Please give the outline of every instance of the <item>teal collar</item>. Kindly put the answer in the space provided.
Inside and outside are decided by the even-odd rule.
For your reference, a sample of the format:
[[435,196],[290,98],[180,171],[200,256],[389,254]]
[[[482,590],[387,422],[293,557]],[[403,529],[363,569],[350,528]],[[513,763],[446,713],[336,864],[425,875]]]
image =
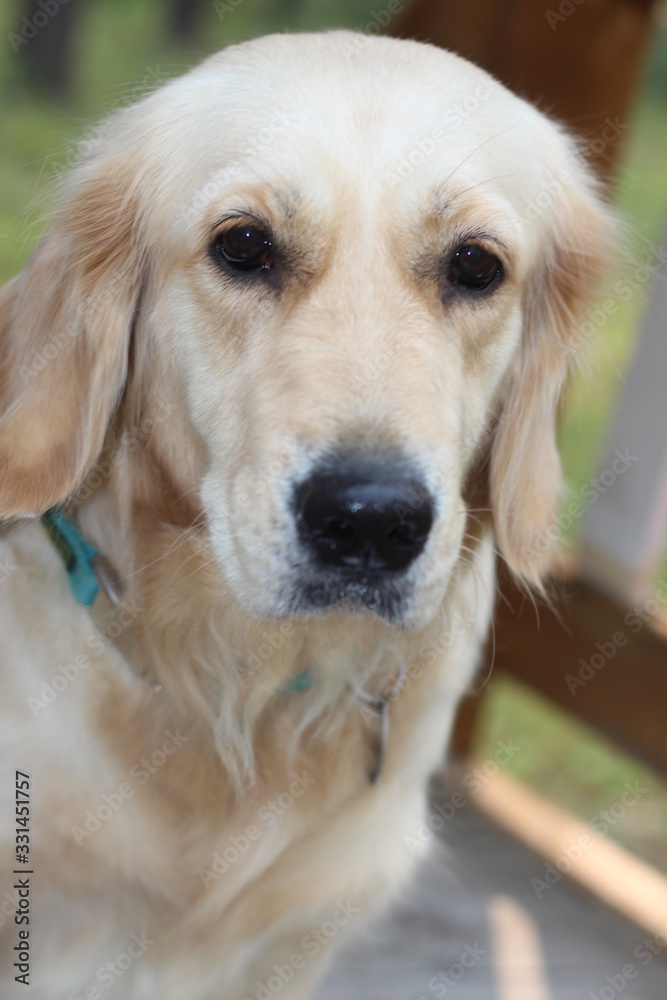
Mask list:
[[315,679],[309,671],[303,671],[284,683],[278,690],[278,694],[282,696],[297,693],[307,692],[315,683]]
[[[90,608],[96,600],[102,586],[115,603],[119,603],[114,593],[110,593],[108,563],[104,556],[86,540],[72,520],[53,507],[42,516],[42,522],[49,538],[62,559],[66,569],[72,593],[78,602],[85,607]],[[303,671],[284,683],[279,689],[278,694],[282,696],[307,691],[315,684],[315,679],[309,671]]]
[[76,526],[66,515],[55,509],[51,509],[42,516],[42,521],[48,536],[64,563],[73,595],[80,604],[86,607],[91,607],[100,592],[100,583],[95,572],[95,563],[102,559],[101,553],[85,539]]

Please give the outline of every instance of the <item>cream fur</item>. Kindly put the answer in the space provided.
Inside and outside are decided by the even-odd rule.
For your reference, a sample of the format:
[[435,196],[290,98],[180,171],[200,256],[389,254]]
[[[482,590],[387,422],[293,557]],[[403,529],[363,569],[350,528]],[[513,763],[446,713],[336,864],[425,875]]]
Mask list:
[[[15,768],[32,774],[32,986],[15,985],[10,954],[16,931],[8,895],[2,895],[3,995],[62,1000],[86,995],[139,1000],[247,999],[296,953],[305,963],[279,992],[282,1000],[308,998],[344,935],[397,890],[413,866],[404,842],[424,811],[427,778],[442,759],[458,700],[471,681],[492,613],[494,541],[517,578],[539,587],[548,561],[540,541],[553,516],[560,481],[553,418],[580,312],[604,263],[611,223],[585,165],[563,131],[474,66],[427,45],[339,33],[270,37],[230,48],[109,121],[96,149],[67,179],[60,214],[23,273],[1,292],[0,517],[20,519],[61,503],[115,565],[124,583],[124,612],[98,602],[90,615],[71,598],[62,564],[38,523],[19,524],[0,540],[1,718],[2,761],[0,839],[5,867],[14,847],[13,776]],[[410,569],[398,620],[338,608],[324,614],[296,615],[292,595],[300,557],[288,502],[290,485],[339,444],[409,454],[437,500],[438,514],[426,549]],[[212,236],[229,213],[266,219],[296,255],[279,294],[224,277],[208,258]],[[443,252],[471,235],[497,249],[506,278],[493,295],[442,302],[438,264]],[[377,786],[368,783],[376,738],[357,693],[384,691],[402,669],[409,671],[404,689],[392,704],[387,760]],[[127,951],[133,932],[152,942],[108,990],[99,969]],[[84,818],[125,785],[132,794],[88,837]],[[316,680],[308,692],[281,695],[283,683],[307,668]],[[316,952],[308,933],[326,923],[341,930]],[[240,856],[216,877],[214,855]],[[537,214],[527,210],[545,191],[553,194]],[[269,802],[291,802],[271,823]],[[11,891],[12,874],[4,867],[0,894]],[[162,761],[141,780],[153,753]],[[440,127],[445,141],[423,145]]]

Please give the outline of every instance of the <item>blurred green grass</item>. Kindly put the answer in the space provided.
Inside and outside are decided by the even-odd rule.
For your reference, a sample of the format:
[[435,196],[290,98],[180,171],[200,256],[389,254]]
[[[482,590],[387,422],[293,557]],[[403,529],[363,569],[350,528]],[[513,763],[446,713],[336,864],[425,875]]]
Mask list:
[[[137,97],[148,83],[175,76],[220,47],[260,33],[288,28],[364,27],[375,5],[357,0],[244,0],[220,20],[211,5],[205,9],[199,36],[189,45],[175,45],[166,31],[163,2],[156,0],[88,0],[82,9],[75,51],[75,84],[68,104],[32,95],[26,85],[25,68],[5,38],[20,20],[18,3],[5,3],[0,9],[0,92],[4,109],[0,118],[0,284],[21,269],[40,234],[54,182],[75,156],[76,143],[105,113]],[[600,737],[521,686],[499,677],[490,683],[477,752],[491,757],[497,740],[510,737],[526,749],[509,764],[511,772],[587,819],[616,801],[627,782],[638,781],[650,790],[609,833],[640,855],[667,869],[667,788],[652,772],[622,755]],[[569,387],[561,426],[560,443],[567,486],[574,495],[597,470],[613,405],[632,353],[645,304],[645,294],[638,294],[602,325],[585,368]],[[664,27],[656,32],[642,92],[630,128],[623,136],[624,147],[614,200],[630,230],[636,234],[638,260],[648,257],[648,246],[659,243],[667,205],[667,32]],[[564,534],[566,543],[575,543],[581,521]]]
[[67,104],[32,94],[27,85],[27,72],[22,55],[25,45],[15,54],[6,36],[20,24],[20,4],[14,1],[0,6],[0,98],[4,107],[0,119],[0,283],[21,270],[42,229],[43,201],[62,169],[73,162],[76,144],[105,114],[136,99],[157,78],[160,82],[178,75],[220,48],[259,34],[290,28],[304,29],[342,26],[361,27],[371,18],[372,0],[291,0],[244,0],[220,19],[212,3],[205,8],[198,37],[188,45],[176,45],[169,34],[162,0],[88,0],[82,6],[76,32],[74,83],[71,100]]

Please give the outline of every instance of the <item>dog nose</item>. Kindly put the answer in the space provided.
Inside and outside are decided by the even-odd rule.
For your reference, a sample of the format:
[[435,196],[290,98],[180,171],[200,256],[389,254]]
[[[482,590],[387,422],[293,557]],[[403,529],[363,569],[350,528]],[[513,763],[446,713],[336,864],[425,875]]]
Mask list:
[[427,489],[417,480],[387,470],[373,475],[355,473],[315,475],[302,484],[297,497],[299,534],[321,563],[356,571],[397,571],[405,568],[422,552],[433,523],[433,503]]

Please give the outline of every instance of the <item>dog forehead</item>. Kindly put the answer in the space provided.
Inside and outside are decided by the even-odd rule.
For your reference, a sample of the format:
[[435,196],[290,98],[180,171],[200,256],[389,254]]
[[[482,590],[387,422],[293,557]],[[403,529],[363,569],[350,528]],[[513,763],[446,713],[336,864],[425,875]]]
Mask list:
[[424,44],[385,38],[369,38],[345,31],[317,35],[271,36],[225,50],[177,82],[187,100],[187,137],[204,155],[204,168],[223,155],[246,161],[271,159],[271,148],[281,152],[281,162],[288,161],[292,149],[296,165],[303,157],[321,153],[338,163],[365,160],[374,152],[377,160],[391,164],[392,156],[410,152],[411,146],[429,139],[434,131],[447,137],[438,153],[444,153],[449,142],[466,151],[492,131],[510,135],[513,126],[529,130],[533,125],[531,109],[483,71],[454,54]]
[[236,190],[253,185],[281,194],[282,203],[290,201],[295,211],[308,205],[333,214],[353,196],[368,208],[387,199],[395,212],[423,210],[436,199],[447,196],[447,183],[453,193],[478,185],[510,202],[525,201],[527,191],[544,183],[545,146],[557,147],[557,131],[543,116],[483,71],[452,53],[421,43],[369,37],[346,31],[317,35],[269,36],[226,49],[166,88],[169,111],[160,134],[171,131],[177,141],[163,151],[165,186],[173,210],[174,177],[181,177],[180,215],[202,223],[208,208]]

